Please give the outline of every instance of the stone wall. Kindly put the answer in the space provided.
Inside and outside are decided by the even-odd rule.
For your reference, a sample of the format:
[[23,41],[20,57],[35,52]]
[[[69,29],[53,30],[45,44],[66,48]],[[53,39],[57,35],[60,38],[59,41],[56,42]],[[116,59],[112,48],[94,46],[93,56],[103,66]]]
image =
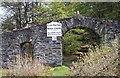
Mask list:
[[[43,23],[45,24],[36,25],[38,26],[33,26],[29,28],[25,28],[13,31],[8,33],[4,33],[0,35],[0,40],[1,44],[0,51],[0,66],[3,67],[11,66],[15,64],[16,62],[16,55],[20,55],[20,59],[21,58],[23,50],[22,52],[21,44],[27,42],[31,43],[33,53],[33,57],[36,58],[38,58],[42,63],[52,65],[61,65],[62,63],[62,50],[61,37],[58,37],[58,41],[54,42],[52,41],[51,37],[47,37],[47,33],[46,26],[47,23]],[[69,30],[73,28],[74,27],[80,27],[78,26],[89,28],[95,31],[104,39],[102,40],[106,39],[106,43],[109,45],[111,45],[111,42],[118,37],[117,36],[117,35],[120,29],[119,29],[120,27],[116,21],[108,20],[101,20],[94,18],[82,16],[78,14],[79,15],[77,15],[73,17],[62,19],[57,20],[54,22],[58,22],[62,23],[62,29],[63,35]]]
[[[52,42],[50,37],[47,37],[46,34],[47,34],[46,29],[43,29],[41,30],[40,26],[36,26],[26,29],[19,30],[8,33],[2,34],[2,61],[5,63],[2,63],[2,67],[5,67],[9,65],[10,66],[14,65],[15,62],[16,64],[16,55],[22,55],[21,44],[25,42],[30,42],[32,46],[33,54],[33,56],[37,58],[41,61],[41,59],[43,63],[48,64],[60,65],[62,64],[61,59],[62,61],[62,54],[61,50],[62,50],[60,38],[57,38],[60,40],[56,42]],[[22,56],[21,57],[22,59]]]

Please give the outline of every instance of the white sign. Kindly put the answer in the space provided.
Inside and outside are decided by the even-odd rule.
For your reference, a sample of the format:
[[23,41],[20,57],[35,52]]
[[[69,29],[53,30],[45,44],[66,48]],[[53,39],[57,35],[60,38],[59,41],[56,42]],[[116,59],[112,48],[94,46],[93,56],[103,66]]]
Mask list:
[[48,23],[47,26],[47,37],[53,37],[53,35],[55,39],[55,36],[62,36],[62,24],[58,22],[50,22],[52,23]]

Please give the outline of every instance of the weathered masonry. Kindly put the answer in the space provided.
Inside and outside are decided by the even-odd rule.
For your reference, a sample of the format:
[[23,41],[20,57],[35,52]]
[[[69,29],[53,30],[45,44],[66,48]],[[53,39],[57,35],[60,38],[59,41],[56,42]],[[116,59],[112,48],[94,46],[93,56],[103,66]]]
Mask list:
[[[47,23],[45,23],[40,25],[29,27],[31,28],[26,28],[13,31],[8,33],[4,33],[0,35],[0,40],[1,44],[0,49],[0,67],[5,67],[10,65],[14,65],[16,62],[16,55],[20,55],[20,57],[21,59],[23,54],[24,56],[24,51],[22,50],[25,50],[24,47],[26,43],[30,45],[29,46],[31,49],[31,53],[33,58],[39,58],[37,59],[42,60],[42,63],[48,64],[53,65],[51,64],[57,65],[61,65],[62,63],[62,48],[61,39],[62,38],[58,37],[58,41],[54,42],[53,43],[51,37],[47,37],[47,33],[46,26]],[[107,45],[111,45],[111,42],[115,39],[117,39],[120,28],[120,26],[117,21],[107,20],[101,20],[94,18],[82,16],[78,14],[76,16],[69,18],[68,18],[57,20],[54,22],[58,22],[62,23],[62,31],[63,35],[69,30],[73,28],[74,27],[80,27],[78,26],[89,28],[93,30],[97,33],[104,39],[106,39],[105,42],[109,44]]]

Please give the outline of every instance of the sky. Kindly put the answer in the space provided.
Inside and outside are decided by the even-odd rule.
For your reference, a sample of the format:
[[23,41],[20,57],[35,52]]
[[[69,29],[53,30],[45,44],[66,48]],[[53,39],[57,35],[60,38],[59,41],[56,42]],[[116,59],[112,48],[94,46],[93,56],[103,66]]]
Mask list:
[[[4,16],[4,11],[2,9],[4,8],[0,7],[0,25],[2,21],[2,17]],[[2,32],[0,28],[0,34]]]
[[4,8],[0,6],[0,25],[2,21],[2,19],[6,14],[6,12]]
[[4,11],[2,9],[4,8],[0,7],[0,15],[4,15]]
[[2,17],[4,14],[4,10],[3,12],[2,7],[0,7],[0,24],[1,22]]

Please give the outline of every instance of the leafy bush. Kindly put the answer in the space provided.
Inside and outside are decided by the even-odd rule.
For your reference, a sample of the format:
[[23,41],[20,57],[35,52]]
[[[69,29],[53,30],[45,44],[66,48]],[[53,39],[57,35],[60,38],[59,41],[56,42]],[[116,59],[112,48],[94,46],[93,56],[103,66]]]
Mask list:
[[52,75],[53,76],[68,76],[70,73],[70,69],[66,66],[59,66],[51,69]]
[[100,42],[100,38],[98,34],[97,34],[92,30],[79,27],[75,28],[74,28],[67,32],[62,39],[63,51],[64,52],[78,52],[81,48],[79,47],[87,45],[90,44],[88,45],[93,45],[97,43],[98,45]]

